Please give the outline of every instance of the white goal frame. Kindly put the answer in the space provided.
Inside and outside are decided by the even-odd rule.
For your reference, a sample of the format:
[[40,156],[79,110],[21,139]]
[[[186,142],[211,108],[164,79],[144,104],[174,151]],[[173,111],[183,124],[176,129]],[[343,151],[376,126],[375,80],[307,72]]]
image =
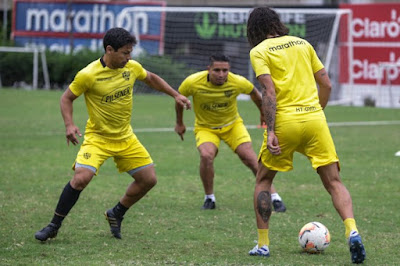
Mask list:
[[[11,47],[1,46],[0,48],[0,52],[4,52],[11,53],[9,52],[18,53],[33,53],[33,78],[32,89],[37,89],[38,87],[39,64],[39,53],[40,55],[43,72],[44,84],[44,89],[50,89],[50,82],[47,64],[47,61],[45,53],[45,48],[36,46],[32,47]],[[0,87],[2,86],[1,81],[0,79]]]
[[[352,9],[333,9],[311,8],[273,8],[278,14],[283,13],[287,13],[320,14],[329,14],[336,15],[333,23],[333,27],[329,38],[328,49],[325,59],[322,63],[324,64],[326,70],[329,71],[331,65],[334,47],[337,38],[339,33],[339,29],[340,19],[343,15],[347,15],[347,41],[344,42],[347,48],[348,66],[348,70],[347,68],[349,78],[348,85],[352,88],[354,83],[352,71],[353,53],[353,39],[351,23],[352,19]],[[126,8],[121,12],[120,20],[118,24],[122,25],[124,17],[135,21],[135,15],[139,12],[180,12],[184,13],[188,12],[192,13],[199,12],[238,12],[249,13],[254,8],[235,8],[213,7],[139,7],[135,6]],[[249,68],[248,79],[253,82],[253,73],[250,63]],[[139,29],[137,26],[134,33],[140,43]],[[339,99],[338,103],[346,102],[346,99]],[[331,104],[335,104],[333,100]]]

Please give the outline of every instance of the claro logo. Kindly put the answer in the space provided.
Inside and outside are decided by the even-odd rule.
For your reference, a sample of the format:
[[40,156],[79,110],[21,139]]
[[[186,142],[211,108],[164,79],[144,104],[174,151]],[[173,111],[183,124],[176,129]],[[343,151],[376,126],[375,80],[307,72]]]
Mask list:
[[[379,67],[378,63],[370,62],[367,58],[362,60],[354,60],[353,65],[353,76],[355,79],[372,80],[376,80],[383,77],[387,75],[388,79],[392,81],[397,80],[400,75],[400,69],[396,66],[388,67],[386,71]],[[394,52],[389,52],[389,58],[388,62],[400,63],[400,57],[397,57]]]
[[382,21],[375,21],[368,18],[356,18],[352,20],[353,36],[356,38],[396,38],[400,36],[400,18],[395,9],[390,10],[390,20]]
[[26,21],[25,30],[32,31],[70,32],[72,28],[75,32],[82,33],[100,33],[105,32],[108,28],[117,27],[122,27],[129,31],[144,34],[148,33],[149,29],[149,20],[148,15],[144,12],[130,12],[124,9],[120,12],[116,13],[107,9],[107,5],[102,5],[94,4],[91,9],[79,10],[77,9],[69,11],[66,9],[56,9],[52,10],[36,8],[28,8],[26,12]]

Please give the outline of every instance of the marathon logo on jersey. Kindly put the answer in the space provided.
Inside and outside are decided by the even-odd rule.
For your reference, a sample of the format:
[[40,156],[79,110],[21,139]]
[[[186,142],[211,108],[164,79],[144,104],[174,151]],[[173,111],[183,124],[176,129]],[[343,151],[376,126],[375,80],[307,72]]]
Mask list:
[[122,77],[126,80],[129,81],[130,77],[130,72],[129,71],[125,71],[122,73]]
[[230,97],[233,95],[233,90],[226,90],[228,91],[224,91],[225,96],[229,98]]
[[306,43],[306,42],[302,40],[298,40],[296,41],[291,41],[284,44],[279,45],[275,46],[269,47],[269,51],[271,52],[284,49],[287,49],[297,45],[305,45]]
[[117,102],[121,100],[126,97],[130,97],[132,92],[132,90],[128,84],[128,87],[120,88],[116,90],[115,90],[109,94],[103,96],[101,102],[104,104],[112,103]]
[[228,102],[219,103],[215,103],[215,102],[213,103],[205,103],[201,105],[201,108],[206,111],[215,111],[224,109],[228,107]]

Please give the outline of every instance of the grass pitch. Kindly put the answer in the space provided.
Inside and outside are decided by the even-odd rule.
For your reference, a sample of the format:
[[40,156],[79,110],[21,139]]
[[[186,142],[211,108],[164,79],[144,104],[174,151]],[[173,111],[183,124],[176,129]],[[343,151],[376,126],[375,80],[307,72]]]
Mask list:
[[[2,89],[0,96],[0,265],[157,265],[162,264],[187,265],[350,265],[350,257],[341,220],[334,209],[328,194],[306,158],[296,154],[293,171],[278,174],[274,182],[288,209],[286,213],[273,213],[271,219],[270,240],[271,257],[266,259],[247,255],[257,237],[252,199],[254,183],[253,175],[223,143],[215,162],[215,194],[217,198],[217,209],[213,211],[202,211],[203,191],[198,172],[198,156],[192,131],[188,131],[183,142],[173,131],[175,120],[173,99],[165,96],[143,95],[134,96],[132,124],[137,135],[154,159],[159,182],[151,192],[127,212],[122,227],[122,240],[113,239],[103,215],[105,210],[115,205],[131,180],[127,174],[119,174],[110,159],[103,165],[99,173],[81,195],[80,199],[65,220],[57,238],[42,244],[34,239],[34,233],[50,221],[61,191],[74,174],[70,168],[79,147],[66,145],[63,124],[59,109],[60,91],[27,91]],[[399,249],[400,157],[393,156],[400,148],[400,110],[327,106],[326,113],[340,160],[342,179],[352,195],[356,220],[367,251],[366,265],[397,265],[400,260]],[[309,221],[318,221],[328,226],[332,239],[331,244],[323,254],[309,255],[302,252],[297,241],[298,230]],[[252,102],[239,102],[239,110],[246,125],[256,125],[259,120],[258,111]],[[82,96],[74,104],[74,120],[83,132],[87,116]],[[249,129],[257,153],[262,140],[262,129]],[[185,111],[184,118],[187,127],[193,127],[193,111]]]

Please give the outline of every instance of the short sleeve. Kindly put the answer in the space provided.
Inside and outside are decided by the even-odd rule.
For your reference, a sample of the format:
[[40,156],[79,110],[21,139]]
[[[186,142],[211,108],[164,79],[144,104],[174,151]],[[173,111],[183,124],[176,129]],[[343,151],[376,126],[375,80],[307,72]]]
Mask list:
[[147,71],[146,70],[139,62],[132,60],[131,61],[132,67],[134,68],[134,72],[137,78],[137,79],[142,80],[146,79],[147,75]]
[[178,89],[179,93],[187,97],[191,95],[192,95],[191,88],[190,90],[191,86],[190,87],[191,83],[188,79],[187,77],[181,84]]
[[254,86],[249,80],[242,76],[236,75],[235,74],[237,81],[238,82],[236,82],[240,90],[239,92],[245,94],[250,94],[254,88]]
[[264,74],[271,74],[270,68],[269,68],[268,64],[268,60],[262,56],[262,54],[255,48],[253,48],[250,52],[250,58],[253,69],[257,77]]
[[89,89],[91,85],[91,76],[83,69],[77,73],[74,79],[70,85],[69,88],[71,91],[75,96],[79,96],[81,95]]
[[324,68],[324,66],[318,57],[314,49],[310,43],[309,47],[311,58],[311,64],[313,72],[314,73],[315,73]]

